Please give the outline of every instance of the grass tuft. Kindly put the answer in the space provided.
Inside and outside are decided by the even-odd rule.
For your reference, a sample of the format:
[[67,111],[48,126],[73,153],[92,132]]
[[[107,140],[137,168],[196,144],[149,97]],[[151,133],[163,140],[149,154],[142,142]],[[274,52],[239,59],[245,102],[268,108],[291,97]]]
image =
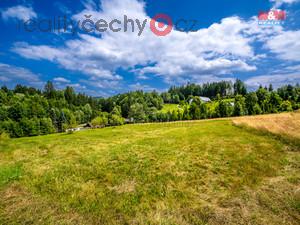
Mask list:
[[22,169],[20,164],[11,164],[13,165],[0,166],[0,188],[5,185],[13,181],[17,181],[21,177]]

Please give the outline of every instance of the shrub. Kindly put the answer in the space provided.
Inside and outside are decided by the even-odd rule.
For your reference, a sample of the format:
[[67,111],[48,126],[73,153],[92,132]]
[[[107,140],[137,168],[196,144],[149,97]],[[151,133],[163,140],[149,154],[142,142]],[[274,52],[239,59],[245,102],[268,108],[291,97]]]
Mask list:
[[116,126],[123,125],[125,122],[124,118],[118,115],[115,114],[111,115],[111,116],[109,120],[109,124],[112,126]]
[[281,111],[293,111],[293,109],[292,105],[290,101],[286,100],[287,101],[283,101],[280,107]]
[[6,140],[10,138],[9,134],[5,132],[2,132],[0,135],[0,141]]
[[102,115],[95,118],[91,121],[92,126],[95,127],[105,127],[108,123],[108,118],[106,114],[102,114]]

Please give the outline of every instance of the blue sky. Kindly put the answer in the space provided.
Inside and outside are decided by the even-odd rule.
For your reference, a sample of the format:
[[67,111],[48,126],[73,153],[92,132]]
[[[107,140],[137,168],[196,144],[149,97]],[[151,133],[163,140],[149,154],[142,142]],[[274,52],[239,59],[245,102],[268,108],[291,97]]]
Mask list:
[[[131,0],[81,0],[76,1],[68,0],[45,1],[23,0],[1,0],[0,5],[0,84],[13,87],[18,83],[42,88],[47,80],[53,81],[56,87],[61,89],[67,86],[73,86],[77,91],[82,92],[95,96],[107,96],[123,92],[140,89],[147,91],[153,90],[164,91],[171,85],[179,85],[189,82],[202,83],[215,81],[241,79],[246,82],[249,88],[254,88],[271,83],[277,87],[284,84],[295,84],[300,82],[300,0],[289,0],[233,1],[166,0],[162,1],[152,0],[145,1]],[[95,21],[102,19],[109,22],[117,18],[122,23],[114,25],[122,30],[113,33],[110,29],[105,32],[99,32],[95,29],[91,32],[86,32],[82,29],[72,34],[70,25],[66,32],[42,32],[37,29],[32,32],[25,31],[24,22],[30,20],[39,23],[52,20],[65,15],[68,20],[73,22],[84,21],[88,17]],[[166,14],[172,19],[173,23],[183,19],[185,27],[193,25],[195,32],[183,32],[175,28],[168,35],[160,37],[155,35],[150,28],[150,19],[160,13]],[[260,11],[268,11],[273,8],[286,10],[287,18],[283,25],[269,26],[258,25],[257,16]],[[123,31],[124,15],[133,20],[138,19],[141,23],[146,20],[145,27],[139,37],[137,23],[134,31]],[[48,23],[43,23],[42,28],[47,28]]]

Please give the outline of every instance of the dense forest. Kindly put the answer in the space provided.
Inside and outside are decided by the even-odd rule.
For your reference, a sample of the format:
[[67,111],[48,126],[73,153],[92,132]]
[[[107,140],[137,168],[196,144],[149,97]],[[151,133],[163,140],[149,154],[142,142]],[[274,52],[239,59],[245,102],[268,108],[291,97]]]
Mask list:
[[[300,108],[300,85],[286,85],[274,91],[272,85],[268,87],[259,87],[257,91],[248,92],[244,83],[237,79],[235,83],[224,81],[199,85],[195,84],[187,84],[179,87],[173,86],[167,92],[159,93],[155,91],[147,93],[140,91],[136,91],[118,95],[107,98],[94,98],[81,93],[76,93],[72,87],[67,87],[63,90],[56,90],[52,82],[48,81],[43,90],[39,90],[34,88],[18,85],[12,90],[3,85],[0,90],[0,134],[7,134],[11,137],[18,137],[44,135],[59,132],[63,132],[68,129],[76,127],[81,124],[90,124],[94,127],[117,126],[125,123],[148,122],[162,122],[184,120],[191,120],[222,117],[252,115],[296,110]],[[165,112],[162,109],[166,103],[172,103],[178,105],[176,110]],[[212,101],[208,102],[204,102],[200,97],[209,97]]]

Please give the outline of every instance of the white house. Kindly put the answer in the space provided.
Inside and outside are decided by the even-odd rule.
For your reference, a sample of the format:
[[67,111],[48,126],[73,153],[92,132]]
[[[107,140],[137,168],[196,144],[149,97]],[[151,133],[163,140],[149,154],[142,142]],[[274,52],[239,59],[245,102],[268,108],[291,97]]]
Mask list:
[[[198,96],[201,100],[201,101],[205,102],[203,103],[211,102],[211,99],[207,97],[199,96]],[[190,99],[189,103],[190,105],[193,101],[193,99]]]
[[211,99],[207,97],[205,97],[199,96],[202,101],[206,103],[207,102],[211,102]]

